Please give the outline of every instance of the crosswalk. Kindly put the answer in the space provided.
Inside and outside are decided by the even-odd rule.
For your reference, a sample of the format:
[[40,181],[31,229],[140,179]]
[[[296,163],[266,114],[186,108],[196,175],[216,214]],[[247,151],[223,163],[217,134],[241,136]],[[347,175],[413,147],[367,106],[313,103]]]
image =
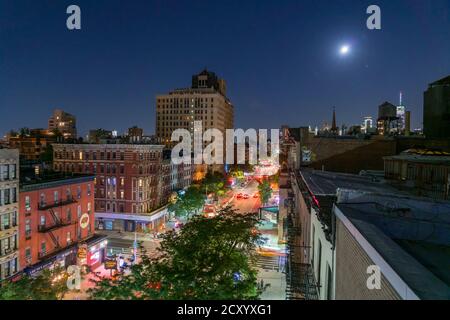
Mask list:
[[255,267],[261,269],[269,271],[274,271],[281,272],[283,271],[283,267],[279,256],[264,256],[258,255],[258,256],[255,263]]

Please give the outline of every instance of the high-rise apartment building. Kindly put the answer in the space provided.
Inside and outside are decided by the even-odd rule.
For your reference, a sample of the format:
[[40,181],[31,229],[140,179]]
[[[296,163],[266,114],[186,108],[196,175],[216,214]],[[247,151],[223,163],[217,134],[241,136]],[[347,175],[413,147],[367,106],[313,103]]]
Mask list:
[[18,240],[19,235],[18,206],[19,176],[18,178],[19,162],[19,154],[18,150],[12,149],[0,149],[0,281],[12,278],[20,269],[19,263]]
[[171,136],[173,131],[177,129],[182,128],[189,130],[193,136],[194,130],[194,121],[201,121],[203,130],[204,131],[211,128],[219,129],[225,136],[225,130],[234,128],[234,109],[232,104],[226,96],[226,85],[224,80],[217,77],[216,74],[205,69],[200,74],[192,76],[192,88],[176,89],[166,94],[156,96],[156,134],[167,146],[171,146],[177,143],[171,143]]
[[431,83],[424,94],[424,112],[423,110],[424,118],[424,133],[427,138],[450,138],[450,75],[440,80]]
[[50,131],[57,130],[63,135],[64,139],[77,139],[76,118],[75,116],[68,113],[59,109],[53,111],[53,115],[49,118],[48,123],[48,128]]

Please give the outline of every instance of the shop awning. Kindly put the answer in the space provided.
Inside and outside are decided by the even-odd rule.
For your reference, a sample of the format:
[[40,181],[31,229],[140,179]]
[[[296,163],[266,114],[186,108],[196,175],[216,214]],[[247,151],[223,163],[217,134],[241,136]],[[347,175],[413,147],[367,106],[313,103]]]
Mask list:
[[95,214],[95,218],[98,219],[108,219],[115,220],[117,219],[122,220],[126,220],[140,222],[152,222],[168,214],[167,208],[165,208],[160,211],[150,215],[135,215],[131,214],[115,213],[110,213],[96,212]]

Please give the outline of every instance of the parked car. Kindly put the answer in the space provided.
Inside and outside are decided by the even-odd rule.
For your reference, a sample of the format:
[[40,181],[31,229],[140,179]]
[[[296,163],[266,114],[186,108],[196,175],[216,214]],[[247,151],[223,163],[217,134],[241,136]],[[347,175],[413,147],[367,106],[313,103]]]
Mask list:
[[244,194],[243,197],[245,199],[249,199],[249,195],[248,194]]
[[256,192],[253,196],[253,198],[259,198],[259,194],[257,193]]
[[244,194],[241,193],[237,194],[237,199],[242,199],[243,195]]

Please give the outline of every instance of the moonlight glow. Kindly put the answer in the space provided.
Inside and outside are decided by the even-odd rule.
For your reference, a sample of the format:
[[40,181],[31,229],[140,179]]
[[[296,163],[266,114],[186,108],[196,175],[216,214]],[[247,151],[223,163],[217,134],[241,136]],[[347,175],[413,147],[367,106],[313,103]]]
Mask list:
[[347,45],[343,45],[340,49],[340,54],[343,55],[347,55],[349,53],[350,49],[351,48]]

